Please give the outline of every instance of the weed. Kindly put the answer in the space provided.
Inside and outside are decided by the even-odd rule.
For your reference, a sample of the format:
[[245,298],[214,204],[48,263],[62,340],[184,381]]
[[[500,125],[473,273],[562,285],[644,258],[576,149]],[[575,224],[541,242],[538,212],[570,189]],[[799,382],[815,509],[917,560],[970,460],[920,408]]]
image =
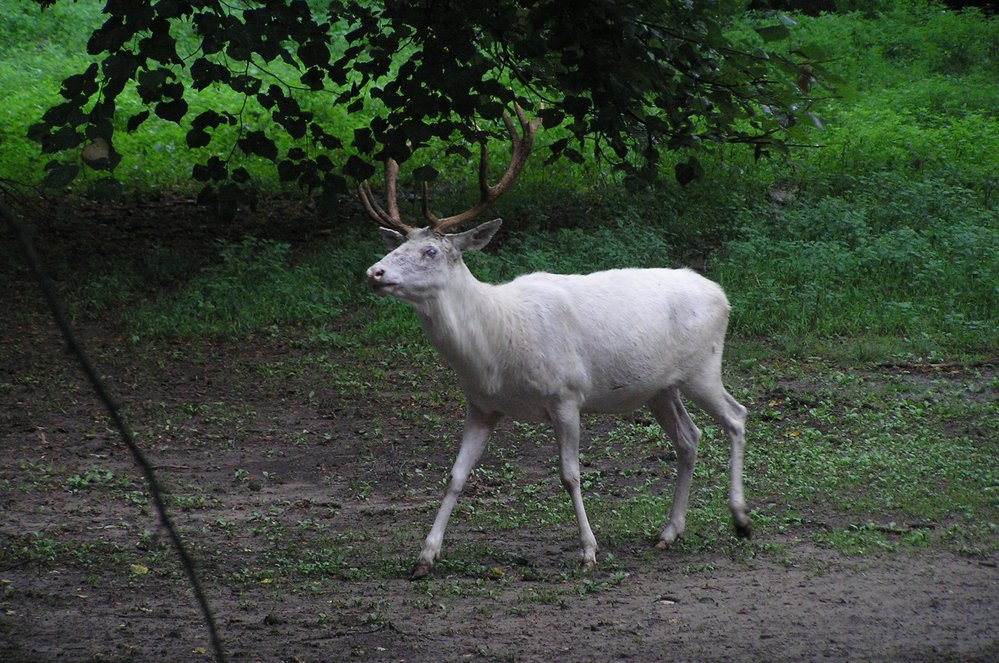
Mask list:
[[71,492],[77,492],[89,489],[94,486],[104,485],[109,483],[113,480],[114,476],[112,471],[95,466],[92,466],[82,473],[70,476],[66,481],[66,488]]

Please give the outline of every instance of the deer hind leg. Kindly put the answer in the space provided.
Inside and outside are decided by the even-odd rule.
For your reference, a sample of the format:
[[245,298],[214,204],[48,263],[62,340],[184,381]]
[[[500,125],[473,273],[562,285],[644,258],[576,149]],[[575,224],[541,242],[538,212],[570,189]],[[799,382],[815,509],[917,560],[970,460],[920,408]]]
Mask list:
[[689,381],[680,388],[695,403],[713,417],[718,424],[724,429],[730,440],[730,475],[729,504],[736,532],[739,537],[746,538],[751,537],[751,523],[748,507],[745,500],[742,479],[743,471],[745,436],[746,408],[737,402],[724,388],[721,377],[720,366],[714,365],[712,369]]
[[468,407],[460,449],[451,471],[450,479],[443,499],[430,532],[410,576],[414,579],[427,575],[440,557],[443,538],[450,515],[465,484],[470,473],[480,458],[486,447],[489,434],[502,417],[497,414],[486,414],[473,407]]
[[579,455],[580,418],[578,406],[562,406],[556,411],[550,413],[559,447],[561,481],[571,500],[579,528],[581,565],[587,569],[596,565],[597,544],[589,523],[582,500]]
[[653,414],[667,436],[674,446],[677,456],[677,475],[674,490],[674,497],[669,518],[660,535],[656,547],[665,548],[675,542],[684,532],[687,509],[700,433],[684,407],[676,388],[670,388],[660,393],[648,403]]

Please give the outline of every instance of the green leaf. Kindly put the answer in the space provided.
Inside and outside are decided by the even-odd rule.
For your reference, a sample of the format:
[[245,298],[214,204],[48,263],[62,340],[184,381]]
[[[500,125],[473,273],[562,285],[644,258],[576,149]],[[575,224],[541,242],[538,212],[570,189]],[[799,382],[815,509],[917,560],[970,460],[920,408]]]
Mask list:
[[822,47],[813,43],[809,43],[797,47],[791,52],[811,60],[820,61],[828,60],[830,57],[827,51]]
[[261,131],[250,131],[242,138],[237,141],[237,144],[242,151],[247,154],[260,156],[273,161],[277,158],[277,147],[274,141],[268,137]]
[[157,116],[168,121],[179,123],[186,113],[188,109],[188,104],[184,99],[179,98],[168,101],[163,101],[156,104],[154,111]]
[[352,154],[348,159],[344,166],[344,173],[349,177],[358,181],[364,181],[369,179],[375,174],[376,170],[372,165]]
[[80,170],[78,164],[71,164],[54,161],[49,161],[45,167],[46,173],[43,180],[44,186],[49,188],[58,189],[64,188],[74,180]]
[[674,168],[676,181],[681,185],[685,185],[703,177],[704,173],[703,168],[699,162],[695,157],[691,156],[686,162],[677,163]]
[[354,129],[354,135],[352,145],[362,152],[371,154],[374,150],[376,145],[371,130],[367,128]]
[[201,90],[215,83],[223,83],[230,80],[231,74],[227,68],[219,64],[212,62],[206,58],[202,57],[197,59],[191,66],[192,88],[196,90]]
[[150,115],[150,110],[144,110],[130,117],[126,124],[126,131],[130,133],[134,132]]
[[428,164],[429,165],[424,165],[414,169],[413,176],[415,180],[425,182],[433,182],[438,178],[439,174],[437,170],[432,166]]
[[63,81],[60,93],[64,98],[70,100],[78,97],[88,98],[97,92],[98,86],[96,78],[98,70],[98,65],[94,61],[85,72],[68,77]]
[[192,128],[186,135],[186,142],[189,148],[195,149],[207,146],[211,141],[211,135],[202,129],[200,128]]

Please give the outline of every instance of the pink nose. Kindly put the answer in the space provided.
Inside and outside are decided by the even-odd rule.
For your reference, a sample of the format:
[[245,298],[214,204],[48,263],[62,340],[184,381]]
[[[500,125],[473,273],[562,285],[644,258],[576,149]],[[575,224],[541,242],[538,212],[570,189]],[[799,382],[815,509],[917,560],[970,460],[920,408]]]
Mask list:
[[385,271],[382,267],[374,266],[367,271],[367,281],[370,286],[375,287],[381,283],[385,275]]

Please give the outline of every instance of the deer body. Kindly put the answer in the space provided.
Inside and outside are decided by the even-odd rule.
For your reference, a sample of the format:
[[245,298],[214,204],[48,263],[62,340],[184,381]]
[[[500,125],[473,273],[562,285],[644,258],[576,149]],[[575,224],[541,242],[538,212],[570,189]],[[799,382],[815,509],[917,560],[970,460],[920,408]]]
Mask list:
[[732,477],[730,503],[738,531],[748,535],[749,523],[741,479],[745,410],[723,389],[720,370],[729,306],[721,287],[689,270],[651,269],[610,270],[586,275],[529,274],[497,286],[477,281],[460,258],[463,250],[482,248],[501,224],[498,219],[457,235],[443,235],[426,228],[403,234],[382,229],[394,251],[367,270],[368,282],[376,292],[394,296],[413,305],[431,342],[457,374],[468,404],[464,436],[445,497],[413,575],[427,574],[439,556],[446,523],[467,477],[483,452],[489,432],[502,418],[552,423],[560,446],[561,479],[572,499],[580,529],[582,563],[595,564],[596,546],[582,503],[578,458],[579,418],[583,412],[629,412],[647,404],[678,449],[678,478],[672,513],[659,541],[666,547],[682,534],[699,433],[678,398],[682,391],[712,414],[732,438]]
[[[687,372],[722,350],[729,305],[718,286],[688,270],[628,269],[581,275],[530,274],[501,285],[484,284],[468,274],[469,282],[453,286],[427,303],[414,303],[424,330],[442,357],[456,371],[468,400],[485,410],[494,410],[519,420],[549,421],[547,405],[552,400],[574,399],[582,412],[613,413],[638,409],[667,384],[679,383]],[[693,345],[699,352],[689,352],[695,338],[712,341]]]
[[385,161],[386,208],[379,205],[366,181],[357,189],[364,208],[379,225],[392,251],[367,271],[368,284],[379,294],[394,296],[414,306],[430,340],[458,376],[468,402],[462,439],[443,501],[412,573],[416,578],[427,574],[439,557],[447,522],[468,476],[485,449],[490,432],[502,418],[550,422],[558,439],[561,480],[571,499],[579,528],[581,560],[585,566],[595,565],[597,546],[585,512],[580,489],[579,448],[580,413],[587,412],[628,412],[647,405],[677,450],[677,473],[673,505],[656,547],[667,547],[682,535],[700,434],[679,398],[682,393],[711,415],[726,432],[731,442],[729,502],[737,533],[748,537],[751,525],[742,487],[745,410],[723,387],[720,366],[730,305],[720,287],[689,270],[649,269],[610,270],[586,275],[529,274],[497,286],[477,281],[461,259],[464,251],[484,248],[499,227],[499,219],[455,235],[444,232],[480,214],[513,183],[528,157],[539,120],[527,120],[520,106],[514,105],[522,136],[508,115],[502,116],[512,142],[511,162],[495,186],[487,184],[487,149],[482,145],[479,173],[480,201],[464,213],[440,219],[430,211],[424,185],[423,212],[431,227],[418,229],[402,222],[396,198],[397,163]]

